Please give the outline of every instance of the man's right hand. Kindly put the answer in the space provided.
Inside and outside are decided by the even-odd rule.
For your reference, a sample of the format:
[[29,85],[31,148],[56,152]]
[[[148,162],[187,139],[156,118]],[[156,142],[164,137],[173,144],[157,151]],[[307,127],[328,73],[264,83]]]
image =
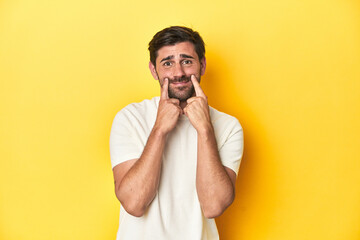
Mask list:
[[157,117],[154,127],[154,129],[156,129],[160,130],[162,134],[167,134],[175,127],[179,117],[183,112],[180,106],[180,102],[178,99],[170,98],[169,98],[168,94],[169,82],[168,78],[165,78],[163,82],[162,88],[161,91],[161,95],[158,108]]

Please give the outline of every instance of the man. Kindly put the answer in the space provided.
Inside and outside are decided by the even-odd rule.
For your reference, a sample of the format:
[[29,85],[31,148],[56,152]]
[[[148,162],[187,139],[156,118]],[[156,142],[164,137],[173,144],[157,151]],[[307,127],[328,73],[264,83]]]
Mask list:
[[119,228],[117,239],[181,240],[219,239],[214,218],[220,215],[232,203],[234,198],[236,177],[243,151],[243,135],[241,126],[235,118],[220,112],[208,106],[207,98],[200,86],[200,78],[205,72],[206,64],[204,42],[198,33],[186,27],[174,26],[158,32],[149,43],[150,59],[149,68],[154,78],[159,81],[161,88],[161,96],[128,105],[117,114],[113,122],[110,139],[110,150],[117,197],[121,203]]

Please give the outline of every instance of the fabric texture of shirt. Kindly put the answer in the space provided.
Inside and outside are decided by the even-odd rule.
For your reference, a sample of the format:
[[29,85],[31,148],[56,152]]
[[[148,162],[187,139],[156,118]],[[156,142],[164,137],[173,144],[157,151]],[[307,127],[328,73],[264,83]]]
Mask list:
[[[196,189],[197,143],[197,132],[190,122],[186,115],[181,115],[174,129],[168,134],[162,158],[162,168],[158,192],[143,217],[135,217],[127,213],[121,205],[120,210],[120,216],[117,240],[181,240],[208,240],[219,239],[218,233],[214,219],[205,218],[200,207]],[[110,137],[110,151],[112,167],[128,160],[140,158],[156,119],[159,101],[159,97],[155,97],[150,100],[145,100],[139,103],[130,104],[117,113],[113,122]],[[241,125],[236,118],[216,110],[210,106],[211,120],[214,128],[218,149],[222,164],[231,169],[237,174],[243,153],[243,133]]]

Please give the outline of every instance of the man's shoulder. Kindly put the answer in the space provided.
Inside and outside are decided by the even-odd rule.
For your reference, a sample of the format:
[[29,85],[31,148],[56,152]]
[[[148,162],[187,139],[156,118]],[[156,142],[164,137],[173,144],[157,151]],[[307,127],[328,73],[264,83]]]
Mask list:
[[238,122],[237,118],[233,116],[226,113],[220,111],[210,106],[209,105],[211,118],[213,123],[216,122],[220,121],[221,122]]
[[242,131],[242,127],[240,123],[237,118],[226,113],[220,111],[212,107],[208,107],[210,108],[211,121],[215,130],[215,131],[219,136],[228,133],[233,132]]
[[120,124],[127,124],[134,125],[138,123],[144,124],[145,123],[149,124],[153,122],[156,117],[159,100],[159,97],[155,97],[151,99],[146,99],[140,102],[136,102],[129,104],[123,108],[119,111],[117,113],[115,117],[115,122],[119,123]]
[[210,111],[212,124],[214,128],[216,138],[219,149],[221,149],[230,139],[230,142],[238,141],[239,145],[234,148],[240,147],[242,146],[243,138],[243,129],[240,123],[237,118],[226,113],[217,110],[211,107],[210,106]]
[[131,113],[135,113],[146,114],[150,112],[156,111],[158,107],[160,97],[154,97],[150,99],[146,99],[142,100],[144,101],[131,103],[126,106],[122,109],[121,109],[119,113],[127,114]]

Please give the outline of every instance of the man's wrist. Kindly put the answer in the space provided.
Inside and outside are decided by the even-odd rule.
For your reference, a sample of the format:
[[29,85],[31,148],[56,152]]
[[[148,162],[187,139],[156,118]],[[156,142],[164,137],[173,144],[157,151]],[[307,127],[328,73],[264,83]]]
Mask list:
[[166,132],[168,131],[166,131],[159,126],[157,126],[155,125],[152,130],[152,135],[153,135],[158,138],[165,138],[168,133]]
[[214,136],[214,129],[211,123],[208,123],[208,124],[198,129],[197,130],[198,136],[200,137],[204,137],[206,138],[210,136]]

